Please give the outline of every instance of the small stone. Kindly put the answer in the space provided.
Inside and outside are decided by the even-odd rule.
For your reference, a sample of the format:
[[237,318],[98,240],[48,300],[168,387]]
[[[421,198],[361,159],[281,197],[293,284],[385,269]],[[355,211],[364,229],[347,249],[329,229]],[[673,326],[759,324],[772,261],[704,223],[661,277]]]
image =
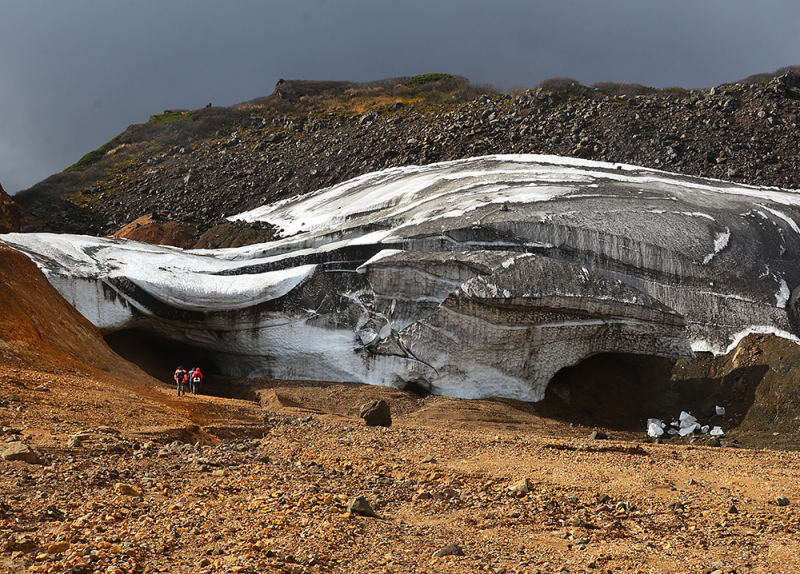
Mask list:
[[459,492],[454,489],[450,488],[445,488],[433,494],[433,498],[435,498],[439,500],[444,499],[451,499],[459,497]]
[[350,499],[347,504],[346,511],[368,517],[377,517],[377,515],[365,497],[359,496]]
[[577,517],[572,520],[569,523],[570,526],[587,529],[597,529],[597,526],[580,518]]
[[736,514],[739,512],[737,507],[735,505],[731,505],[728,510],[728,513],[735,514]]
[[211,476],[216,477],[225,477],[227,473],[225,469],[217,469],[211,472]]
[[593,431],[588,435],[588,439],[591,440],[604,440],[608,439],[608,436],[604,433],[600,431]]
[[431,455],[427,455],[419,462],[422,464],[431,463],[435,463],[436,459],[432,456]]
[[359,121],[359,125],[368,125],[374,121],[377,117],[377,113],[373,112],[370,112],[360,117]]
[[69,549],[72,545],[67,541],[61,541],[53,544],[48,547],[48,554],[55,554],[63,552]]
[[116,483],[114,486],[114,491],[123,496],[141,497],[142,495],[138,490],[129,485],[122,483]]
[[433,553],[433,557],[456,556],[464,556],[465,554],[462,548],[455,542],[451,542],[447,544],[447,545]]
[[533,488],[532,484],[529,479],[526,478],[508,487],[508,490],[515,494],[522,494],[520,495],[528,494]]
[[666,507],[669,511],[678,513],[682,513],[684,510],[684,506],[682,502],[680,501],[676,501],[669,503]]
[[775,499],[776,504],[779,506],[788,506],[790,503],[789,499],[783,496],[777,496]]

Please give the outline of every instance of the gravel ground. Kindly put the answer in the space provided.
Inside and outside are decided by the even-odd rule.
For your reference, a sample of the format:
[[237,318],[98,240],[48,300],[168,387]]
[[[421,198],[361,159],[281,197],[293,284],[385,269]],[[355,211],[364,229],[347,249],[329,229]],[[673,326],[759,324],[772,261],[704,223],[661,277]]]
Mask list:
[[[799,546],[800,453],[691,445],[588,439],[591,428],[516,416],[506,404],[448,400],[449,417],[443,418],[440,397],[428,397],[432,409],[409,410],[412,399],[386,389],[387,400],[398,405],[392,428],[368,427],[350,411],[384,392],[379,388],[347,389],[347,401],[337,400],[336,387],[292,387],[292,404],[313,403],[315,409],[281,406],[274,391],[267,400],[273,411],[255,402],[199,395],[177,398],[167,386],[119,391],[88,376],[0,368],[0,421],[4,425],[1,450],[27,443],[42,455],[41,465],[0,459],[0,572],[348,572],[532,572],[718,572],[800,572]],[[321,396],[331,397],[327,413]]]

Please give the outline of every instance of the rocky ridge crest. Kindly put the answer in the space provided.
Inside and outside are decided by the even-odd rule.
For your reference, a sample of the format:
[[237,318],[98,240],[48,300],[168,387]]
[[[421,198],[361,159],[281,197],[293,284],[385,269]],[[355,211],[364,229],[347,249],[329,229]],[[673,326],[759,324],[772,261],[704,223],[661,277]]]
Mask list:
[[268,240],[274,235],[267,224],[227,223],[225,217],[284,198],[333,185],[359,175],[393,166],[418,165],[495,153],[543,153],[630,164],[743,183],[790,188],[800,186],[797,121],[800,110],[800,76],[792,72],[755,84],[727,84],[708,90],[663,89],[632,95],[612,93],[626,90],[624,85],[601,84],[602,90],[573,84],[553,90],[541,88],[512,95],[481,93],[463,79],[441,79],[423,90],[388,81],[369,87],[342,82],[280,81],[272,95],[228,108],[209,108],[192,111],[168,111],[152,117],[148,124],[134,125],[109,143],[84,157],[73,169],[51,177],[16,196],[23,207],[23,230],[109,235],[147,215],[147,223],[135,223],[124,236],[139,239],[136,229],[157,223],[157,232],[140,230],[146,241],[162,243],[158,230],[170,221],[184,232],[163,242],[186,247],[234,246]]

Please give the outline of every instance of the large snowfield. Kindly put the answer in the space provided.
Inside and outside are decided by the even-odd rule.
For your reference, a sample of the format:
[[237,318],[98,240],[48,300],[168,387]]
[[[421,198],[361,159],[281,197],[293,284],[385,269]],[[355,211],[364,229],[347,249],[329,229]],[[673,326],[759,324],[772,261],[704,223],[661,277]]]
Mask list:
[[234,249],[187,251],[110,238],[46,234],[5,234],[0,241],[29,255],[63,296],[105,333],[136,328],[204,350],[218,371],[231,375],[363,382],[392,385],[423,384],[434,392],[468,398],[500,396],[539,401],[549,380],[560,369],[600,352],[630,352],[682,358],[696,351],[726,352],[749,332],[774,333],[798,342],[794,292],[800,283],[800,193],[693,178],[635,167],[550,156],[518,155],[481,157],[437,164],[389,169],[247,212],[231,219],[268,222],[282,229],[281,240]]

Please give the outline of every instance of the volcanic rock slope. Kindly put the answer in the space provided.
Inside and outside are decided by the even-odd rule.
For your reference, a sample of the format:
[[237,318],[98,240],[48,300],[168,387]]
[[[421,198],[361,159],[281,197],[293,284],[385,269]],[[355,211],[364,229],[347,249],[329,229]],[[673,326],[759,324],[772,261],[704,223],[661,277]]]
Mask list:
[[5,191],[0,184],[0,233],[18,232],[20,229],[20,207]]
[[[794,72],[756,83],[726,84],[710,90],[648,89],[638,85],[604,84],[591,88],[571,84],[526,91],[514,96],[502,95],[455,77],[415,86],[401,78],[372,83],[281,81],[272,95],[229,108],[214,107],[192,111],[169,111],[153,116],[148,123],[133,126],[68,169],[15,196],[23,206],[24,230],[106,235],[138,220],[127,236],[188,247],[224,247],[259,242],[271,237],[269,226],[233,229],[224,217],[385,168],[426,164],[489,154],[540,153],[624,163],[749,184],[794,187],[800,184],[797,121],[800,110],[800,81]],[[171,221],[172,228],[161,234],[146,229],[151,217],[160,227]]]

